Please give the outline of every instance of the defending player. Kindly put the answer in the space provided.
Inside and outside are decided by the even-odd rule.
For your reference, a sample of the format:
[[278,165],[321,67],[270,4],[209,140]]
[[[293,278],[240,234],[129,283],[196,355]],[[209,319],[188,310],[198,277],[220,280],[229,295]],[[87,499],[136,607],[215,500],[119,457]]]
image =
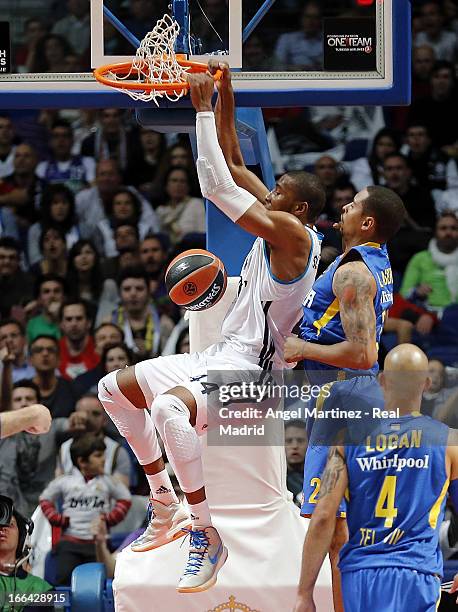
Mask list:
[[[316,281],[304,300],[300,339],[291,337],[286,340],[284,351],[286,361],[303,361],[310,383],[323,385],[324,408],[332,408],[341,399],[338,380],[353,379],[352,385],[345,385],[346,404],[339,407],[351,409],[360,396],[377,406],[381,399],[374,377],[378,370],[377,347],[383,328],[383,324],[388,308],[392,305],[393,281],[386,243],[399,229],[405,214],[405,209],[400,197],[388,188],[371,186],[359,192],[351,203],[343,208],[340,223],[336,224],[342,233],[343,252]],[[317,439],[315,426],[309,434],[309,441],[304,468],[304,499],[300,514],[309,518],[314,510],[329,447]],[[337,567],[339,550],[347,538],[344,503],[339,510],[339,519],[336,523],[336,532],[329,552],[333,578],[334,607],[337,612],[342,610],[339,573]]]
[[[325,194],[317,178],[306,173],[291,173],[281,177],[271,193],[243,164],[234,123],[234,102],[228,67],[223,65],[223,78],[219,88],[218,120],[223,148],[237,181],[232,176],[219,145],[212,105],[214,82],[210,75],[190,75],[191,97],[197,113],[196,123],[198,156],[197,167],[202,194],[213,201],[232,221],[258,237],[243,265],[237,299],[224,321],[222,332],[224,342],[212,346],[202,353],[188,354],[148,360],[126,369],[109,374],[99,382],[99,397],[106,410],[134,451],[148,478],[152,493],[152,517],[146,532],[132,544],[133,551],[144,551],[161,546],[184,534],[182,529],[192,523],[188,564],[177,587],[180,592],[204,591],[215,583],[218,570],[226,561],[227,551],[212,524],[204,487],[199,436],[205,434],[207,423],[207,399],[205,384],[207,369],[261,371],[265,369],[287,367],[282,352],[283,339],[299,319],[303,297],[313,284],[320,253],[320,238],[311,227],[324,206]],[[165,468],[155,430],[160,433],[167,451],[167,455],[187,499],[192,520],[177,499]],[[151,408],[151,419],[146,411]]]
[[347,517],[350,538],[341,551],[340,566],[345,610],[353,612],[398,612],[405,610],[416,612],[434,612],[440,600],[440,577],[442,573],[442,556],[439,545],[439,530],[444,514],[447,490],[458,508],[458,430],[451,430],[445,425],[419,413],[423,393],[430,385],[427,357],[417,346],[404,344],[393,349],[386,358],[384,373],[380,375],[385,401],[385,410],[398,411],[400,416],[381,420],[378,430],[372,430],[361,444],[331,447],[323,478],[318,503],[313,514],[304,545],[301,575],[295,612],[314,612],[313,591],[318,573],[333,537],[337,510],[348,487]]

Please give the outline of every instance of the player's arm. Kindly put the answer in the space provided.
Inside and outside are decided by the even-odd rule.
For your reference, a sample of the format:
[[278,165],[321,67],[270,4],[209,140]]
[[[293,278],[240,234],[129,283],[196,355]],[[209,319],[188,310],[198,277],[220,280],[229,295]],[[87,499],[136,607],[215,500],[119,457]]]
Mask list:
[[217,84],[218,96],[215,108],[215,118],[217,129],[218,139],[229,169],[236,184],[256,196],[259,201],[263,202],[269,190],[255,174],[246,167],[241,151],[235,123],[235,103],[230,70],[227,63],[216,60],[209,60],[209,73],[214,74],[217,70],[221,70],[222,78]]
[[214,82],[210,74],[189,74],[188,78],[190,85],[192,103],[197,112],[196,124],[198,157],[197,168],[202,195],[211,201],[234,222],[250,233],[263,238],[273,246],[288,253],[299,252],[309,245],[310,239],[301,222],[291,214],[280,211],[267,211],[256,196],[236,184],[229,169],[218,141],[216,126],[212,105]]
[[330,449],[326,466],[322,478],[318,502],[311,519],[304,543],[300,578],[296,606],[297,611],[313,602],[313,590],[321,567],[326,556],[329,551],[335,529],[336,514],[348,484],[348,474],[343,446],[335,446]]
[[13,435],[22,431],[26,431],[35,434],[39,434],[46,433],[50,428],[52,419],[49,410],[45,406],[37,404],[14,411],[5,412],[0,414],[0,438],[2,439]]
[[320,362],[337,367],[357,369],[369,369],[374,365],[377,359],[376,332],[376,318],[373,302],[376,292],[376,284],[373,276],[362,261],[347,262],[336,270],[333,281],[333,291],[339,303],[339,311],[343,329],[346,337],[345,341],[331,345],[322,345],[306,342],[297,338],[288,338],[285,344],[285,358],[288,363],[306,359]]

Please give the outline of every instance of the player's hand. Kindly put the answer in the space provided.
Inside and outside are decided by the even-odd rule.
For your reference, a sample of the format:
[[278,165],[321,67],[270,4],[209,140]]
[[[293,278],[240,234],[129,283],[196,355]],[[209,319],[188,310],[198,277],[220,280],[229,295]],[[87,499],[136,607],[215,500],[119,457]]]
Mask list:
[[293,609],[293,612],[316,612],[316,608],[313,599],[312,595],[308,596],[298,595],[296,599],[295,606]]
[[284,358],[287,363],[292,363],[300,361],[305,358],[304,351],[306,344],[306,342],[294,336],[291,336],[286,339],[284,346]]
[[231,85],[231,74],[229,64],[226,62],[221,61],[215,58],[211,58],[208,63],[208,71],[213,77],[219,69],[222,73],[221,79],[217,80],[215,84],[218,90],[229,88]]
[[[450,594],[456,593],[458,590],[458,574],[455,574],[452,585],[449,591]],[[457,597],[456,603],[458,604],[458,599]]]
[[29,433],[38,435],[43,434],[48,432],[50,428],[52,420],[50,412],[48,408],[41,404],[37,404],[26,408],[32,412],[33,424],[28,428],[25,431]]
[[86,431],[87,427],[87,414],[84,412],[72,412],[68,418],[68,431],[71,433],[81,433]]
[[209,73],[198,73],[194,74],[187,74],[186,76],[190,86],[191,101],[196,111],[197,112],[213,111],[212,102],[212,96],[213,98],[215,84],[213,79]]

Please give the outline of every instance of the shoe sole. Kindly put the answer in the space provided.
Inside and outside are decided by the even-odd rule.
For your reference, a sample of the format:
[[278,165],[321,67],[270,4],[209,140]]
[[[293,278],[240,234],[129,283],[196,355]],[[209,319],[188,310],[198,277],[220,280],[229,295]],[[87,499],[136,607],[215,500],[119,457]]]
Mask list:
[[185,536],[188,535],[186,531],[182,531],[185,529],[190,530],[193,524],[186,522],[188,521],[183,521],[183,523],[178,525],[172,532],[169,532],[170,538],[160,543],[156,544],[150,544],[143,546],[138,546],[134,548],[131,544],[131,550],[134,552],[145,552],[159,548]]
[[228,550],[224,545],[222,553],[218,562],[214,574],[205,584],[194,587],[177,587],[177,591],[181,593],[191,593],[202,592],[207,590],[211,588],[217,581],[217,577],[218,573],[223,566],[226,562],[228,557]]

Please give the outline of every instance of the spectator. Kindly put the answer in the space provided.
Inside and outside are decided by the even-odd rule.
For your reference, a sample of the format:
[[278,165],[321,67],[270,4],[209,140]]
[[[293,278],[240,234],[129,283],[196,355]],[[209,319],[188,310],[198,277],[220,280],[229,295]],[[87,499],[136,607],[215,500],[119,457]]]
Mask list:
[[14,319],[5,319],[0,321],[0,349],[6,348],[13,358],[12,365],[12,382],[14,383],[23,379],[31,379],[35,374],[35,370],[31,365],[27,353],[27,344],[25,330],[22,324],[18,321]]
[[285,427],[285,446],[287,466],[287,488],[293,495],[294,500],[297,505],[300,505],[297,496],[303,491],[303,483],[304,463],[307,446],[307,439],[305,423],[300,420],[291,420],[286,422]]
[[[29,509],[25,495],[29,487],[33,482],[37,468],[38,457],[40,448],[40,441],[38,437],[24,431],[0,440],[0,490],[2,495],[10,496],[14,503],[16,508],[23,513],[28,513]],[[11,405],[5,406],[3,403],[2,410],[11,410]],[[37,404],[36,400],[26,405]],[[8,367],[4,364],[4,368]]]
[[148,234],[140,245],[140,262],[146,271],[149,277],[149,289],[150,295],[157,305],[160,313],[169,315],[176,322],[179,317],[179,311],[177,306],[170,299],[165,284],[165,273],[169,257],[170,243],[166,234]]
[[60,341],[60,363],[59,370],[62,377],[68,380],[72,380],[79,375],[92,369],[99,363],[100,357],[96,352],[94,342],[90,332],[92,324],[87,303],[84,301],[69,301],[63,304],[60,313],[60,323],[62,334]]
[[[76,435],[85,429],[85,420],[82,414],[73,412],[68,419],[63,417],[54,418],[48,431],[40,436],[40,445],[37,464],[35,471],[35,476],[24,491],[24,495],[28,504],[28,511],[32,514],[38,503],[38,497],[46,486],[55,476],[56,463],[58,452],[58,445],[69,435]],[[31,380],[21,380],[13,385],[12,394],[12,409],[16,411],[35,404],[41,400],[38,386]]]
[[147,127],[140,127],[140,146],[135,150],[133,159],[129,159],[125,174],[126,182],[135,187],[146,197],[150,200],[158,197],[157,188],[155,181],[155,177],[161,160],[164,156],[165,150],[165,136]]
[[39,240],[39,248],[43,257],[35,264],[30,269],[33,274],[38,275],[53,274],[65,278],[67,271],[67,254],[66,235],[65,231],[59,223],[43,228]]
[[120,343],[110,344],[104,347],[101,358],[101,362],[103,369],[103,376],[113,371],[125,368],[133,363],[132,353],[125,343],[119,342]]
[[35,265],[42,258],[40,247],[40,238],[44,229],[53,226],[57,226],[64,231],[67,250],[71,248],[80,237],[87,236],[95,230],[83,222],[78,223],[75,214],[75,203],[73,193],[64,185],[55,184],[45,188],[43,192],[40,205],[41,215],[41,221],[34,224],[30,227],[28,234],[28,259],[31,266]]
[[39,389],[42,402],[50,411],[53,418],[60,417],[67,417],[74,411],[75,399],[71,383],[67,380],[56,376],[56,371],[59,367],[59,341],[53,336],[48,336],[42,335],[37,337],[32,341],[30,349],[31,355],[31,362],[36,371],[36,374],[33,380]]
[[33,317],[27,322],[26,333],[29,344],[39,335],[50,335],[60,339],[61,333],[59,323],[59,311],[64,300],[65,288],[64,280],[60,277],[54,274],[47,274],[37,278],[35,293],[36,297],[36,301],[29,304],[28,308],[38,307],[39,311],[38,315]]
[[90,45],[90,22],[89,3],[85,0],[67,0],[67,4],[68,14],[53,25],[52,32],[63,37],[71,46],[75,50],[82,56],[88,49]]
[[456,120],[456,112],[457,100],[455,84],[455,71],[453,65],[444,61],[440,61],[435,64],[431,74],[431,95],[412,102],[409,115],[409,125],[425,125],[432,138],[433,145],[448,154],[453,154],[458,137],[458,126]]
[[400,146],[400,141],[396,133],[386,127],[377,133],[373,142],[371,151],[368,158],[364,157],[357,160],[352,164],[350,181],[355,187],[358,192],[369,185],[384,185],[383,164],[385,159],[388,155],[398,153]]
[[66,57],[73,53],[73,49],[65,38],[57,34],[48,33],[37,42],[35,57],[31,67],[31,72],[36,73],[61,73],[67,71]]
[[7,318],[11,316],[12,310],[29,302],[33,295],[33,281],[31,275],[25,272],[20,269],[20,261],[21,249],[19,243],[13,238],[4,236],[0,238],[0,314],[2,318]]
[[143,268],[128,268],[122,271],[118,279],[118,284],[120,296],[120,306],[112,313],[112,320],[124,333],[125,344],[135,353],[136,360],[148,358],[159,355],[170,332],[173,327],[172,321],[164,315],[160,316],[155,305],[149,297],[148,276]]
[[114,228],[125,223],[133,224],[137,227],[140,240],[153,228],[141,221],[141,204],[139,198],[127,188],[120,188],[114,193],[109,207],[108,218],[101,221],[98,225],[98,229],[102,235],[104,255],[108,258],[115,257],[118,255],[114,238]]
[[139,236],[138,227],[134,224],[126,222],[119,222],[114,228],[114,239],[115,245],[118,255],[104,260],[103,265],[103,275],[108,278],[112,279],[117,277],[124,268],[129,267],[134,267],[140,265],[139,244]]
[[326,208],[329,208],[329,201],[337,181],[341,175],[342,171],[337,162],[331,155],[323,155],[317,159],[314,165],[314,173],[320,180],[326,192]]
[[396,192],[402,199],[406,208],[408,216],[408,222],[412,228],[417,230],[422,229],[433,230],[436,216],[434,202],[428,190],[415,185],[412,179],[412,170],[406,157],[398,153],[385,156],[384,165],[385,186]]
[[[102,358],[98,365],[92,369],[78,376],[73,382],[73,386],[75,393],[78,398],[88,392],[97,393],[97,383],[107,372]],[[102,356],[106,346],[114,344],[118,344],[123,342],[123,332],[117,325],[110,323],[103,323],[95,329],[94,336],[95,348],[98,355]]]
[[[0,608],[5,611],[14,609],[15,612],[27,612],[36,607],[18,603],[11,607],[7,598],[11,594],[35,595],[38,599],[41,594],[53,590],[53,586],[41,578],[33,575],[24,568],[29,555],[28,543],[27,539],[33,528],[33,522],[23,517],[14,507],[12,516],[9,526],[0,525],[0,571],[2,583],[2,588],[0,594]],[[54,605],[40,607],[43,612],[53,612]]]
[[322,70],[323,54],[322,14],[320,4],[313,0],[311,1],[306,1],[303,7],[301,19],[301,30],[283,34],[279,38],[275,50],[275,57],[279,64],[283,70],[309,71]]
[[[103,441],[106,447],[104,473],[117,479],[129,488],[129,480],[131,469],[131,464],[129,456],[125,448],[104,433],[104,429],[106,422],[106,414],[103,407],[98,399],[97,394],[86,394],[81,397],[76,404],[75,411],[81,414],[85,422],[85,430],[81,430],[81,436],[88,432],[98,439]],[[63,443],[60,449],[58,459],[58,467],[59,473],[68,475],[74,473],[74,468],[70,454],[70,448],[75,438],[70,438]],[[126,365],[131,362],[127,361]]]
[[[42,179],[51,184],[63,184],[70,190],[75,193],[93,183],[95,179],[95,160],[91,157],[86,157],[72,154],[73,140],[73,131],[69,123],[63,120],[58,120],[53,125],[50,132],[50,141],[49,143],[52,155],[49,160],[40,162],[37,167],[36,173]],[[69,0],[72,2],[79,2],[82,0]]]
[[[115,160],[108,159],[101,161],[97,164],[95,185],[91,188],[85,189],[79,192],[76,197],[76,206],[78,218],[94,228],[103,220],[104,220],[109,212],[114,193],[122,186],[121,176],[118,164]],[[140,197],[142,207],[141,222],[157,231],[158,227],[158,223],[157,218],[151,206],[144,198]],[[138,192],[132,187],[128,188],[139,197]]]
[[[90,528],[92,521],[102,515],[109,528],[119,523],[126,516],[131,504],[129,491],[122,483],[104,474],[105,458],[105,442],[90,433],[73,441],[70,451],[73,466],[76,468],[72,474],[59,477],[48,485],[40,497],[40,505],[45,515],[53,526],[63,528],[63,534],[55,549],[57,560],[57,585],[68,584],[73,570],[78,564],[95,561],[95,547]],[[56,504],[59,500],[62,504],[62,514],[57,511]],[[114,508],[110,510],[112,502],[115,502]]]
[[449,305],[458,303],[458,219],[454,213],[444,213],[437,221],[434,238],[430,242],[427,250],[421,251],[414,255],[407,267],[401,287],[401,294],[408,299],[421,302],[428,310],[439,312]]
[[31,72],[31,67],[35,59],[36,48],[39,40],[46,34],[46,29],[42,20],[38,17],[31,17],[26,20],[24,24],[23,44],[17,49],[15,56],[15,63],[18,73],[26,73]]
[[454,62],[456,58],[457,44],[457,37],[456,33],[445,29],[444,16],[442,5],[436,0],[427,0],[421,7],[422,29],[417,35],[415,39],[415,45],[430,45],[434,50],[438,60],[445,60],[450,62]]
[[31,223],[35,222],[38,216],[38,210],[42,192],[45,186],[45,182],[38,177],[35,172],[38,160],[35,150],[29,144],[21,144],[16,146],[14,153],[14,170],[12,174],[5,177],[0,184],[0,206],[8,206],[14,211],[20,230],[25,233],[28,229]]
[[14,144],[15,135],[13,125],[11,120],[7,115],[0,114],[0,179],[4,178],[12,174],[14,170],[14,166],[13,164],[15,147]]
[[413,48],[412,53],[412,96],[414,100],[431,94],[431,85],[430,81],[433,68],[437,59],[434,49],[429,45],[418,45]]
[[[428,363],[429,367],[429,374],[431,381],[430,387],[423,392],[423,397],[421,407],[422,413],[445,422],[442,418],[441,409],[445,403],[453,393],[454,389],[446,386],[446,368],[442,361],[438,359],[430,359]],[[447,425],[454,428],[458,424],[458,420],[455,416],[454,422],[446,422]]]
[[82,299],[88,303],[92,320],[106,318],[112,311],[118,300],[118,293],[116,283],[111,279],[104,279],[101,269],[99,255],[93,243],[88,240],[78,240],[70,250],[68,261],[67,284],[70,289],[70,297],[77,300]]
[[164,186],[166,181],[166,177],[172,168],[186,168],[190,174],[191,182],[190,192],[192,196],[201,197],[200,187],[196,176],[195,163],[191,147],[183,141],[179,141],[167,149],[160,162],[156,175],[153,188],[154,194],[153,204],[156,206],[164,196]]
[[344,179],[337,182],[330,197],[329,205],[327,210],[328,214],[326,219],[321,219],[317,222],[317,226],[323,235],[321,256],[318,273],[322,272],[335,258],[342,251],[342,237],[340,231],[334,228],[333,225],[340,220],[342,208],[353,201],[353,199],[356,194],[356,190],[353,184]]
[[184,168],[171,168],[166,177],[164,183],[165,187],[166,199],[165,203],[158,207],[156,211],[163,231],[167,232],[173,244],[177,244],[187,233],[205,233],[205,208],[201,198],[194,198],[190,196],[190,192],[191,178],[189,172]]
[[406,156],[412,171],[412,175],[417,185],[430,191],[434,189],[443,190],[446,188],[446,170],[448,158],[445,154],[432,146],[432,141],[426,125],[412,125],[408,127],[406,135]]
[[124,115],[124,111],[120,109],[112,109],[108,108],[99,111],[99,117],[100,123],[92,133],[83,140],[81,147],[81,155],[94,158],[97,162],[110,159],[114,160],[123,171],[127,168],[128,160],[132,159],[134,152],[138,146],[138,142],[132,133],[126,127],[123,121]]

